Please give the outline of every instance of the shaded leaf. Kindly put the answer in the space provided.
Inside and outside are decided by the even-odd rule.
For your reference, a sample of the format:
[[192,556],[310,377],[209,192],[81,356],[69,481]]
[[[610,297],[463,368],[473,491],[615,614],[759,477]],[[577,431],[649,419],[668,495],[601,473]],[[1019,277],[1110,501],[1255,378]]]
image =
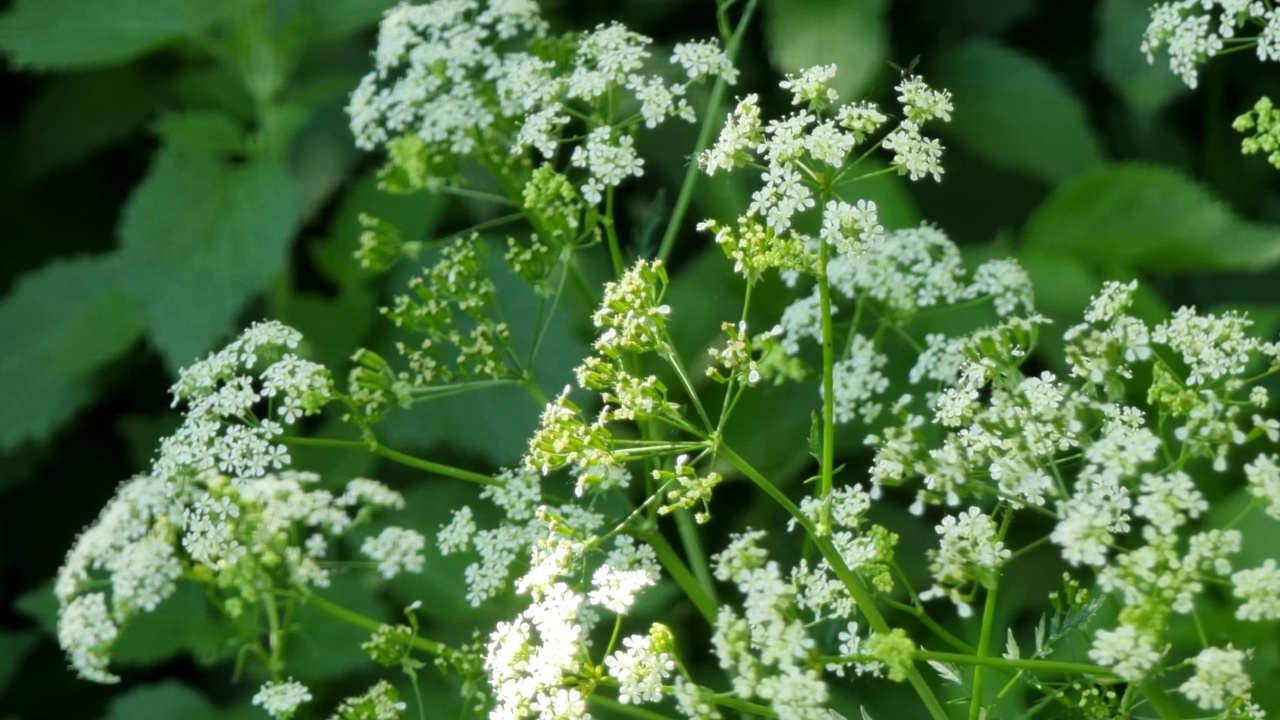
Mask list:
[[7,54],[15,65],[46,69],[69,69],[126,61],[182,37],[198,34],[216,18],[226,4],[215,0],[95,0],[89,3],[78,0],[19,0],[11,10],[0,17],[0,49]]
[[121,230],[123,270],[126,286],[145,318],[150,337],[172,370],[189,363],[231,330],[245,303],[284,267],[294,226],[295,212],[293,185],[281,163],[267,158],[234,165],[210,154],[183,151],[165,146],[127,204]]
[[1094,65],[1103,78],[1123,97],[1134,110],[1144,114],[1154,113],[1180,94],[1187,91],[1186,87],[1159,57],[1154,64],[1149,63],[1139,48],[1142,36],[1150,20],[1152,3],[1147,0],[1104,0],[1096,6],[1095,25],[1098,35],[1093,47]]
[[397,0],[303,0],[300,14],[303,22],[303,28],[309,39],[315,42],[329,41],[358,31],[375,24],[386,10],[397,4]]
[[930,127],[989,159],[1040,179],[1056,182],[1102,163],[1102,151],[1081,103],[1069,87],[1036,60],[1015,50],[992,42],[979,40],[967,42],[946,53],[936,64],[938,72],[930,84],[952,91],[955,108],[952,121]]
[[241,151],[244,145],[244,132],[237,120],[223,113],[215,111],[190,111],[168,114],[162,117],[157,124],[157,130],[171,147],[214,154],[228,154]]
[[879,74],[889,71],[886,65],[887,37],[885,26],[886,3],[882,0],[770,0],[764,4],[768,14],[764,27],[767,49],[773,65],[782,73],[795,73],[810,66],[835,63],[839,71],[831,84],[845,101],[855,99]]
[[140,613],[129,621],[112,651],[113,661],[123,665],[145,666],[157,664],[181,653],[187,653],[199,660],[208,661],[221,654],[229,647],[227,643],[229,632],[223,620],[211,614],[206,598],[199,588],[191,583],[181,583],[171,596],[150,613]]
[[141,75],[130,67],[102,71],[72,74],[51,79],[38,96],[27,106],[19,131],[23,171],[27,178],[33,178],[80,160],[101,149],[120,141],[141,126],[150,111],[152,99]]
[[1280,228],[1241,221],[1205,189],[1176,171],[1153,166],[1109,165],[1081,177],[1060,188],[1030,219],[1022,237],[1025,247],[1071,257],[1092,266],[1110,266],[1152,271],[1256,270],[1274,265],[1280,258]]
[[9,295],[0,304],[0,336],[11,339],[0,348],[0,449],[12,449],[24,441],[42,439],[69,419],[94,396],[93,375],[99,367],[121,354],[141,336],[141,322],[120,287],[121,263],[114,254],[57,261],[23,276]]
[[159,684],[136,687],[112,701],[104,720],[135,720],[169,718],[181,718],[185,720],[211,720],[219,715],[212,704],[195,690],[177,681],[167,681]]

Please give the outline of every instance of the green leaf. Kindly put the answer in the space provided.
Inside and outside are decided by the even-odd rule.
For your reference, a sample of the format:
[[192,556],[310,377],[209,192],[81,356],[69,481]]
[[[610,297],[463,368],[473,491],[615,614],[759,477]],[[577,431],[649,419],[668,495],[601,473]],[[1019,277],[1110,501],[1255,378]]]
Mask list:
[[71,69],[126,61],[180,38],[198,34],[217,18],[227,3],[217,0],[65,0],[18,0],[10,11],[0,17],[0,50],[7,54],[15,65],[41,69]]
[[284,267],[295,222],[294,186],[282,165],[273,159],[261,159],[242,164],[230,163],[209,154],[185,151],[165,146],[127,204],[121,230],[123,271],[127,288],[145,318],[150,337],[171,369],[190,363],[233,328],[238,312]]
[[136,687],[112,701],[104,720],[135,720],[169,718],[181,718],[185,720],[211,720],[219,716],[213,705],[198,692],[177,681],[167,681],[159,684]]
[[1102,163],[1102,151],[1081,103],[1069,87],[1036,60],[1010,48],[991,42],[978,40],[967,42],[946,53],[935,65],[939,70],[931,84],[952,91],[955,108],[952,122],[930,126],[948,137],[991,160],[1052,184]]
[[887,36],[885,25],[886,3],[882,0],[769,0],[765,5],[767,15],[764,29],[768,53],[774,66],[781,72],[794,73],[811,66],[835,63],[839,71],[831,84],[846,101],[857,98],[879,74],[889,71],[886,64]]
[[216,657],[227,647],[228,629],[224,620],[212,614],[206,597],[194,583],[181,583],[171,596],[150,613],[140,613],[129,621],[112,651],[113,661],[122,665],[145,666],[154,665],[186,652],[198,660],[209,661]]
[[376,23],[385,11],[397,4],[397,0],[302,0],[300,15],[308,38],[317,42],[330,41],[356,32]]
[[33,620],[45,634],[51,637],[57,637],[57,625],[58,603],[53,591],[53,584],[50,582],[42,586],[28,591],[16,599],[13,604],[14,609],[24,616]]
[[23,276],[9,295],[0,302],[0,336],[8,339],[0,348],[0,450],[11,450],[24,441],[42,439],[72,417],[74,413],[94,397],[94,371],[129,348],[141,336],[141,322],[120,287],[122,265],[114,255],[59,260]]
[[1105,80],[1139,113],[1150,114],[1160,110],[1170,101],[1188,89],[1171,71],[1159,56],[1155,63],[1148,63],[1139,46],[1144,32],[1150,20],[1151,3],[1147,0],[1104,0],[1098,5],[1095,15],[1097,38],[1093,46],[1094,65]]
[[160,119],[156,126],[158,132],[172,148],[176,148],[213,154],[228,154],[241,151],[244,147],[244,131],[240,124],[233,118],[227,114],[215,111],[191,111],[167,114]]
[[152,98],[141,74],[130,67],[93,72],[77,73],[51,79],[26,109],[19,132],[23,171],[27,178],[34,178],[61,167],[72,164],[126,137],[142,125],[151,109]]
[[1057,190],[1031,217],[1022,237],[1025,247],[1072,257],[1090,265],[1163,272],[1219,270],[1256,270],[1274,265],[1280,258],[1280,230],[1273,226],[1243,222],[1205,189],[1179,173],[1166,168],[1138,165],[1109,165],[1078,178]]

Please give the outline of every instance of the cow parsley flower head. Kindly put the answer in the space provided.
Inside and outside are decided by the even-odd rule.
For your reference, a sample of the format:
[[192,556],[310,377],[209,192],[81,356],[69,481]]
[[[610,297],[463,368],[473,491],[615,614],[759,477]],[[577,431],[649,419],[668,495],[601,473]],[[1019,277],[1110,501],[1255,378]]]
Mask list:
[[1188,661],[1195,669],[1195,674],[1180,686],[1179,690],[1202,710],[1222,710],[1231,702],[1241,699],[1247,704],[1252,683],[1244,667],[1246,653],[1229,645],[1225,648],[1206,648]]
[[285,682],[278,682],[270,681],[264,684],[252,699],[253,705],[260,706],[276,720],[287,720],[291,718],[301,704],[312,699],[310,691],[302,684],[291,679]]

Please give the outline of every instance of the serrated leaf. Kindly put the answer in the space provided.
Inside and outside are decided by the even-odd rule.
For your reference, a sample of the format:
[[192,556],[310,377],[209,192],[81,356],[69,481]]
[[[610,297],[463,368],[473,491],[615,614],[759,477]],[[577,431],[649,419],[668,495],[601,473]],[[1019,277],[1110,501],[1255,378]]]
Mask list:
[[1006,649],[1004,657],[1007,659],[1017,659],[1021,658],[1019,646],[1014,636],[1012,628],[1007,628],[1007,636]]
[[195,690],[177,681],[167,681],[159,684],[136,687],[112,701],[104,720],[140,720],[146,718],[182,718],[186,720],[211,720],[219,715],[211,703]]
[[944,679],[954,684],[964,686],[965,684],[956,669],[952,665],[934,661],[928,661],[928,664]]
[[126,61],[182,37],[196,35],[216,19],[225,4],[215,0],[58,0],[19,0],[11,10],[0,17],[0,50],[7,54],[15,65],[43,69],[71,69]]
[[232,329],[238,313],[284,266],[295,223],[294,185],[280,163],[266,158],[235,165],[212,155],[164,147],[127,204],[121,230],[121,253],[126,286],[146,321],[150,337],[172,370],[192,362]]
[[42,439],[72,417],[94,394],[94,371],[129,348],[141,335],[142,325],[121,288],[121,264],[115,255],[106,255],[58,261],[23,276],[9,295],[0,302],[0,336],[10,340],[0,346],[0,442],[0,450],[11,450],[24,441]]
[[140,73],[130,67],[94,72],[77,73],[51,79],[25,110],[19,132],[23,174],[28,178],[34,178],[75,162],[126,137],[142,125],[150,110],[153,100]]
[[771,0],[765,4],[767,14],[764,29],[768,53],[774,66],[781,72],[794,73],[815,65],[835,64],[839,71],[831,84],[845,101],[855,100],[880,73],[889,72],[886,64],[887,36],[885,25],[886,3],[882,0]]
[[969,41],[944,54],[935,64],[938,70],[930,84],[952,92],[955,108],[952,121],[929,127],[992,161],[1053,184],[1102,163],[1103,153],[1081,102],[1064,82],[1033,58],[1011,48],[986,40]]
[[1241,221],[1205,189],[1179,173],[1166,168],[1138,165],[1107,165],[1061,186],[1031,217],[1023,234],[1025,248],[1057,253],[1091,265],[1164,272],[1220,270],[1258,270],[1280,262],[1280,228]]
[[1149,63],[1139,48],[1142,36],[1151,18],[1151,3],[1146,0],[1103,0],[1097,7],[1095,15],[1096,39],[1093,45],[1094,64],[1099,73],[1128,103],[1134,110],[1144,114],[1154,113],[1188,89],[1159,57],[1155,63]]

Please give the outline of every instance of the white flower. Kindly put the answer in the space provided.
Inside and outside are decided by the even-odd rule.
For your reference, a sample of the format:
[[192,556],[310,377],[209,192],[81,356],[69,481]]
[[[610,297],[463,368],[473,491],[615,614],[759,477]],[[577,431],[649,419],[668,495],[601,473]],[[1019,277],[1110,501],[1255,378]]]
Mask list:
[[1243,601],[1237,609],[1235,615],[1239,619],[1249,621],[1280,620],[1280,571],[1275,560],[1268,558],[1259,568],[1241,570],[1231,576],[1232,591],[1234,596]]
[[81,678],[100,683],[115,683],[120,679],[108,671],[109,653],[119,633],[108,612],[105,596],[102,592],[77,597],[60,609],[58,620],[58,638],[60,646],[68,655],[72,666]]
[[291,679],[286,682],[267,681],[252,699],[252,704],[261,707],[278,720],[286,720],[293,715],[299,705],[312,699],[311,692],[303,685]]
[[1115,671],[1118,676],[1129,682],[1137,682],[1156,665],[1162,654],[1148,635],[1132,625],[1122,624],[1113,631],[1103,629],[1097,631],[1093,644],[1088,654],[1092,660]]
[[1243,664],[1247,654],[1228,645],[1226,648],[1206,648],[1188,662],[1196,668],[1195,674],[1180,686],[1179,690],[1202,710],[1222,710],[1229,702],[1238,698],[1247,697],[1251,686],[1251,682]]
[[396,527],[387,527],[376,537],[366,538],[361,547],[361,552],[375,561],[382,576],[390,580],[402,571],[421,572],[426,559],[423,553],[425,546],[425,538],[417,531]]
[[658,703],[663,698],[663,682],[675,668],[675,661],[669,653],[655,648],[651,636],[632,635],[623,639],[623,648],[605,659],[608,674],[619,682],[618,699],[623,704]]

